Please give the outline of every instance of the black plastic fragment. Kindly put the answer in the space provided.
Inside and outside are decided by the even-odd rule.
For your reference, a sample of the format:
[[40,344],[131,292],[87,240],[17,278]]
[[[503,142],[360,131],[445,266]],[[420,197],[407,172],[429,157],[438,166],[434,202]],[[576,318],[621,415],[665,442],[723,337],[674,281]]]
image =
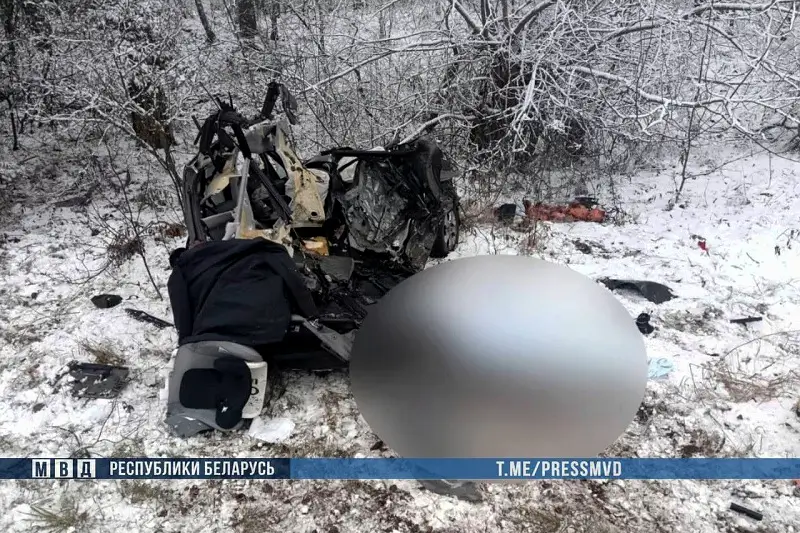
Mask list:
[[516,214],[517,210],[517,206],[514,204],[503,204],[495,209],[494,213],[498,221],[503,224],[510,224],[514,221]]
[[573,200],[577,203],[585,207],[590,209],[594,208],[600,204],[597,198],[588,196],[578,196]]
[[118,295],[108,294],[101,294],[93,297],[91,299],[92,302],[97,308],[104,309],[112,308],[118,305],[123,301],[122,297]]
[[760,522],[763,518],[763,514],[757,511],[755,511],[740,505],[732,502],[730,506],[731,510],[739,513],[744,514]]
[[630,280],[624,280],[604,278],[598,281],[603,284],[611,291],[620,290],[627,290],[637,292],[645,298],[653,303],[660,304],[671,300],[677,297],[669,287],[659,283],[650,281]]
[[130,370],[125,367],[99,364],[71,362],[68,366],[70,376],[75,380],[72,385],[72,392],[76,397],[109,399],[118,396],[125,384]]
[[160,329],[163,329],[169,327],[173,327],[175,326],[171,323],[139,310],[129,308],[125,308],[125,312],[133,318],[138,321],[151,324]]
[[578,251],[579,251],[584,254],[591,255],[593,250],[592,251],[592,247],[588,244],[579,240],[574,240],[573,243]]
[[647,335],[651,334],[655,329],[650,323],[650,315],[646,313],[642,313],[636,318],[636,323],[637,327],[642,334]]
[[763,321],[763,317],[744,317],[746,318],[731,319],[730,322],[736,324],[740,324],[744,325],[750,323]]

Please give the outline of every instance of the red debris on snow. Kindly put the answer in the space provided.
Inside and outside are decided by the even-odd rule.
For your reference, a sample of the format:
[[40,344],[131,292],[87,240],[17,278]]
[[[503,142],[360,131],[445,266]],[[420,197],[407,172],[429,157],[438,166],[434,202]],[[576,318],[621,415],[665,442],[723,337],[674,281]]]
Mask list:
[[532,219],[544,221],[563,222],[571,222],[580,221],[602,223],[605,219],[606,214],[604,210],[597,208],[590,208],[579,202],[573,202],[568,205],[553,205],[538,203],[534,204],[527,200],[523,200],[526,216]]

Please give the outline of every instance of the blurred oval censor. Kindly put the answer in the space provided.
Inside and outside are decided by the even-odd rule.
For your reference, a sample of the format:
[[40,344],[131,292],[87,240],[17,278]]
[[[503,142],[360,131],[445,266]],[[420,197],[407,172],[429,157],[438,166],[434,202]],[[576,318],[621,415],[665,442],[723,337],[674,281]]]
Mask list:
[[401,456],[412,458],[442,457],[465,458],[490,457],[521,457],[544,458],[595,457],[620,436],[633,419],[644,395],[647,376],[647,360],[644,342],[631,316],[609,291],[588,278],[563,266],[528,257],[495,255],[459,259],[424,270],[392,289],[372,310],[355,338],[350,367],[352,387],[359,409],[375,433]]

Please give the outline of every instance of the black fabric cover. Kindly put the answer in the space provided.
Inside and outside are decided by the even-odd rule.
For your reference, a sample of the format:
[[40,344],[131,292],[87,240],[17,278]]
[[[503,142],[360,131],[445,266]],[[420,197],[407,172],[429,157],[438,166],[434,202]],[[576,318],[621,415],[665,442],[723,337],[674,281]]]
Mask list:
[[318,315],[314,301],[293,261],[283,246],[263,239],[234,240],[205,242],[188,249],[175,250],[170,258],[173,270],[168,283],[168,290],[180,345],[203,341],[228,341],[252,347],[281,341],[286,334],[293,311],[310,319]]

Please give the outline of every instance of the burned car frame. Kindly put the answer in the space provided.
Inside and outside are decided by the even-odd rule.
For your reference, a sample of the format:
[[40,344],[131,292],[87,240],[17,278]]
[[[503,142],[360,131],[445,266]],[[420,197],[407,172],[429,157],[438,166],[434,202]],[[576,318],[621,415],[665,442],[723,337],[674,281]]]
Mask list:
[[[346,366],[353,336],[371,305],[402,280],[424,268],[429,258],[444,258],[457,246],[459,233],[459,207],[450,164],[434,141],[423,139],[374,150],[331,149],[303,162],[290,142],[290,123],[295,122],[291,98],[282,86],[272,83],[262,112],[256,119],[247,120],[230,105],[217,100],[218,110],[205,120],[197,137],[198,153],[184,168],[182,194],[188,238],[187,250],[205,243],[236,239],[262,239],[282,246],[295,265],[318,310],[314,317],[294,313],[283,340],[258,349],[271,366],[319,370]],[[282,97],[286,118],[273,120],[271,111],[277,97]]]

